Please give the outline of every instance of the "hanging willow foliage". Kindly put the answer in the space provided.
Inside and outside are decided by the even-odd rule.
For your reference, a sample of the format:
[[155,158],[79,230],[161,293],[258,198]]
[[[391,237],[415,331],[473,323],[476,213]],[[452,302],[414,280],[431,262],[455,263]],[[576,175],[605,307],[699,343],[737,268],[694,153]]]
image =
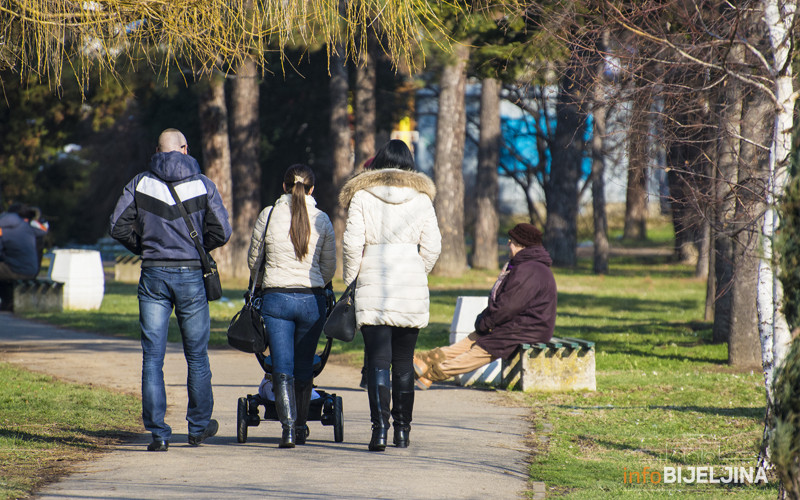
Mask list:
[[86,1],[54,0],[0,0],[0,68],[33,73],[51,82],[60,83],[64,63],[80,69],[76,74],[85,76],[93,65],[112,72],[124,60],[145,56],[153,67],[167,68],[174,60],[190,66],[195,73],[202,74],[214,69],[228,71],[249,54],[264,59],[265,53],[285,50],[290,45],[326,44],[330,47],[343,46],[350,57],[363,50],[367,31],[379,29],[387,52],[395,62],[414,63],[412,56],[422,38],[442,38],[442,27],[426,0],[344,0],[340,9],[340,0],[108,0]]

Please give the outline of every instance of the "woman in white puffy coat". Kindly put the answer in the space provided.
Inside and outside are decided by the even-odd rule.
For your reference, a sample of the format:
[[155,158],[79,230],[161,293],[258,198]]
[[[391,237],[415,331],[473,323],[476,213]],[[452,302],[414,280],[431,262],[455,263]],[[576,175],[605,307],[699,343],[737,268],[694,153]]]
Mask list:
[[[329,217],[316,208],[316,200],[312,197],[315,181],[314,172],[306,165],[293,165],[286,171],[283,184],[285,192],[272,207],[266,207],[260,214],[253,230],[248,257],[251,276],[260,286],[261,313],[267,330],[273,369],[273,386],[277,413],[283,429],[280,447],[289,448],[305,443],[307,432],[306,424],[313,385],[313,360],[326,315],[325,287],[333,277],[336,266],[335,235]],[[255,268],[259,253],[266,243],[263,271]],[[266,236],[263,231],[269,218]]]
[[[379,150],[367,170],[349,180],[339,195],[340,205],[347,210],[346,230],[343,236],[343,280],[348,284],[356,280],[355,302],[356,320],[364,336],[367,376],[367,387],[372,425],[372,435],[369,445],[370,451],[383,451],[386,446],[390,412],[394,427],[394,444],[399,447],[408,447],[414,397],[413,354],[420,328],[427,326],[429,318],[429,296],[427,276],[435,264],[441,250],[441,237],[433,204],[436,191],[432,180],[422,173],[414,171],[415,165],[410,151],[403,141],[391,140]],[[389,388],[389,367],[393,372]]]

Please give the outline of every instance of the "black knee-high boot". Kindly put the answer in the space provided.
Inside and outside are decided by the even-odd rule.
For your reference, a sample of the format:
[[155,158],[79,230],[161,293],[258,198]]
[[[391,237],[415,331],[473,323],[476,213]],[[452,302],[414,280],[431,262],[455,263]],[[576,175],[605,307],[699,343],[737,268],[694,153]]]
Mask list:
[[410,425],[412,420],[413,407],[414,403],[414,376],[411,370],[407,374],[401,375],[394,374],[392,378],[392,407],[391,414],[393,419],[394,435],[394,445],[400,448],[406,448],[409,444]]
[[312,381],[300,381],[295,378],[295,389],[297,416],[295,422],[295,428],[296,432],[295,439],[296,444],[301,445],[305,445],[308,434],[307,422],[311,397],[313,389],[313,385]]
[[274,391],[276,408],[279,419],[282,425],[282,436],[279,445],[280,448],[291,448],[295,447],[296,436],[295,433],[295,423],[297,415],[296,404],[294,381],[294,377],[290,375],[282,373],[273,374]]
[[372,427],[372,436],[369,445],[369,451],[384,451],[386,447],[389,423],[391,391],[389,383],[390,378],[388,369],[378,369],[368,368],[368,386],[367,390],[368,394]]

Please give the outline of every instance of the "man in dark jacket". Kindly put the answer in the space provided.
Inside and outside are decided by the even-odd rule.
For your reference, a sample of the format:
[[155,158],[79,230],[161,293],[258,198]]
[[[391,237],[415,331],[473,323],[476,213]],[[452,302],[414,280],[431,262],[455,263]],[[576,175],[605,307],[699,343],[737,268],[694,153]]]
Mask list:
[[14,203],[7,212],[0,215],[0,280],[34,279],[39,271],[41,261],[39,248],[47,232],[47,226],[34,219],[32,215],[37,210],[18,203]]
[[152,436],[148,451],[167,451],[172,429],[165,423],[166,397],[163,374],[169,319],[173,306],[180,328],[188,369],[187,386],[189,399],[186,418],[188,422],[188,441],[193,447],[217,433],[218,423],[212,419],[213,401],[210,366],[207,351],[210,332],[210,314],[205,292],[200,255],[167,184],[172,184],[176,193],[183,203],[206,252],[227,243],[232,232],[227,213],[214,183],[201,173],[197,161],[189,155],[185,137],[177,129],[167,129],[160,134],[156,154],[152,157],[149,170],[134,177],[125,187],[110,220],[110,235],[134,253],[142,256],[142,269],[138,290],[143,358],[142,389],[143,423]]
[[44,238],[49,226],[38,221],[35,215],[38,210],[20,203],[13,203],[7,212],[0,214],[0,310],[12,310],[14,281],[19,280],[33,279],[38,275],[40,268]]
[[442,381],[453,376],[470,372],[496,359],[509,357],[519,344],[545,342],[552,338],[556,318],[557,288],[551,269],[552,259],[542,245],[542,233],[532,224],[519,224],[509,231],[510,260],[503,269],[491,291],[487,308],[476,319],[474,332],[455,344],[415,355],[414,363],[417,387],[425,389],[434,381]]

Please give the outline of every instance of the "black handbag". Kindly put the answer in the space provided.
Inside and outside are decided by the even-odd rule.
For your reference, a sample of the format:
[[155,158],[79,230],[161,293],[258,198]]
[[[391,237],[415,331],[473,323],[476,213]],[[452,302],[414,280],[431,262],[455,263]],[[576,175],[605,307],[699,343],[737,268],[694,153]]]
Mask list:
[[[216,262],[214,260],[211,255],[206,253],[207,264],[204,265],[203,270],[203,276],[207,299],[210,301],[219,300],[222,296],[222,288]],[[201,261],[203,261],[202,254],[201,255]]]
[[260,312],[259,299],[255,299],[256,284],[260,281],[261,268],[265,260],[266,235],[272,211],[270,211],[262,237],[262,246],[256,264],[257,273],[255,278],[251,280],[250,288],[243,307],[232,319],[227,330],[228,344],[238,350],[248,353],[263,353],[268,345],[268,338],[264,322]]
[[356,331],[355,302],[354,294],[357,279],[353,281],[346,289],[330,311],[323,327],[323,332],[327,337],[346,342],[351,342],[354,338]]
[[195,246],[200,256],[203,273],[203,277],[207,300],[212,301],[222,298],[222,288],[216,262],[205,250],[199,240],[199,236],[192,223],[185,208],[174,187],[173,183],[166,183],[176,203],[178,209],[188,228]]
[[261,353],[265,351],[267,347],[267,338],[265,326],[257,303],[250,294],[243,307],[232,319],[227,330],[227,334],[228,344],[238,350],[248,353]]

